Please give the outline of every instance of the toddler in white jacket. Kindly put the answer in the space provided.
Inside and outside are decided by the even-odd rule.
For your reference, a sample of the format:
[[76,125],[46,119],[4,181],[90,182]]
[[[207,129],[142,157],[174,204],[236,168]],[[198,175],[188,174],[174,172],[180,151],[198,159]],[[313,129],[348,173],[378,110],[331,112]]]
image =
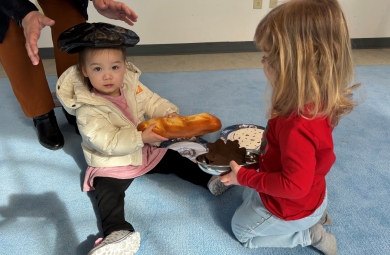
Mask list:
[[97,240],[94,248],[90,251],[89,255],[101,254],[108,250],[117,254],[135,254],[139,248],[140,242],[140,233],[136,232],[131,224],[125,220],[124,205],[125,192],[135,178],[145,174],[158,173],[168,174],[173,173],[185,180],[197,185],[209,188],[212,194],[219,195],[227,189],[218,179],[200,170],[196,164],[173,150],[157,147],[153,145],[168,139],[152,132],[153,125],[142,132],[137,130],[137,125],[147,117],[170,117],[179,115],[178,107],[150,90],[139,81],[140,70],[131,63],[126,63],[126,47],[133,46],[138,42],[139,38],[134,32],[123,28],[103,23],[83,23],[69,29],[60,35],[58,43],[61,50],[65,50],[69,53],[79,53],[79,65],[72,66],[60,77],[57,83],[57,95],[66,111],[77,118],[77,124],[82,140],[82,147],[84,155],[89,167],[86,172],[84,184],[84,191],[94,190],[102,223],[104,237]]

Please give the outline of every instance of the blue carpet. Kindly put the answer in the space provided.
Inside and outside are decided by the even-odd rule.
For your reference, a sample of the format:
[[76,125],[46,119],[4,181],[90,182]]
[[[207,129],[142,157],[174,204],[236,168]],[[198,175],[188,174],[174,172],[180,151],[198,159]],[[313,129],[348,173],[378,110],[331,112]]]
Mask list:
[[[96,238],[102,236],[93,195],[80,191],[86,165],[80,147],[80,138],[68,124],[60,109],[56,108],[57,118],[66,140],[64,148],[58,151],[50,151],[39,145],[31,119],[25,118],[12,92],[8,79],[2,78],[0,82],[0,111],[2,115],[0,139],[0,254],[28,254],[32,255],[85,254],[91,249]],[[327,228],[338,239],[339,255],[390,254],[390,206],[389,201],[390,173],[389,138],[390,116],[390,87],[389,80],[390,66],[356,67],[356,79],[363,84],[362,90],[365,100],[351,114],[342,119],[334,132],[334,138],[337,161],[328,177],[329,213],[333,220],[333,225]],[[257,254],[290,255],[321,254],[310,247],[250,249],[242,247],[234,238],[230,228],[231,217],[241,202],[242,187],[235,187],[218,197],[212,196],[207,190],[185,182],[172,175],[153,175],[137,178],[126,192],[126,217],[141,234],[141,247],[137,255],[191,255],[195,254],[242,255]],[[162,96],[169,99],[180,107],[182,116],[206,111],[219,117],[225,127],[240,123],[266,125],[264,99],[266,80],[261,69],[166,73],[146,73],[141,76],[141,81]],[[218,132],[202,137],[211,142],[219,137]],[[52,90],[57,77],[48,77]]]

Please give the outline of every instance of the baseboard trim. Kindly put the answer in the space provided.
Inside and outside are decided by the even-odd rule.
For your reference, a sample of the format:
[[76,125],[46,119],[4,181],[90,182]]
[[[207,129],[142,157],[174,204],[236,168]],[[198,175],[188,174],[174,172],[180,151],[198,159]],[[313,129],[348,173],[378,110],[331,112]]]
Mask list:
[[371,49],[386,48],[390,48],[390,38],[386,37],[388,38],[359,38],[353,39],[351,40],[352,48],[355,49]]
[[[252,52],[258,51],[253,42],[251,41],[247,41],[243,42],[221,42],[199,43],[173,44],[140,45],[133,48],[127,48],[127,56],[140,56],[163,55],[172,55],[195,54],[227,53]],[[353,49],[367,49],[390,48],[390,38],[358,38],[356,39],[352,39],[351,42]],[[54,58],[54,53],[53,48],[41,48],[39,52],[42,59],[49,59]]]

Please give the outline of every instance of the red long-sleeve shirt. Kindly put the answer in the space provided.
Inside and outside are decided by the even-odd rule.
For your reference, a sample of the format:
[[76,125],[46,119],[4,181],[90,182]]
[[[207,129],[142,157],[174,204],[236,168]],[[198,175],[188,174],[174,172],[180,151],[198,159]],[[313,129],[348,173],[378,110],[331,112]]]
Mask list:
[[329,124],[329,119],[319,118],[313,120],[309,120],[299,116],[291,117],[290,118],[278,116],[269,120],[263,138],[259,160],[259,170],[241,168],[238,173],[238,182],[242,185],[255,189],[259,194],[265,207],[274,215],[285,220],[294,220],[303,218],[311,214],[322,204],[325,194],[326,185],[325,176],[330,170],[335,160],[332,132],[333,128]]

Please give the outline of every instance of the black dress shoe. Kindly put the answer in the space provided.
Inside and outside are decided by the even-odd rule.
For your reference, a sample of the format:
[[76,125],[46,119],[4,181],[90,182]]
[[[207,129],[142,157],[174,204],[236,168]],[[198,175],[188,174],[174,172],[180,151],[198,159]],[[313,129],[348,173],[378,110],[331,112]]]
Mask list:
[[33,118],[34,124],[37,130],[39,142],[43,147],[53,150],[61,149],[64,145],[64,138],[58,126],[55,114],[53,109],[49,113],[35,117]]
[[69,114],[64,108],[63,106],[62,109],[62,110],[69,124],[75,126],[75,132],[79,135],[80,135],[79,130],[77,125],[76,116]]

